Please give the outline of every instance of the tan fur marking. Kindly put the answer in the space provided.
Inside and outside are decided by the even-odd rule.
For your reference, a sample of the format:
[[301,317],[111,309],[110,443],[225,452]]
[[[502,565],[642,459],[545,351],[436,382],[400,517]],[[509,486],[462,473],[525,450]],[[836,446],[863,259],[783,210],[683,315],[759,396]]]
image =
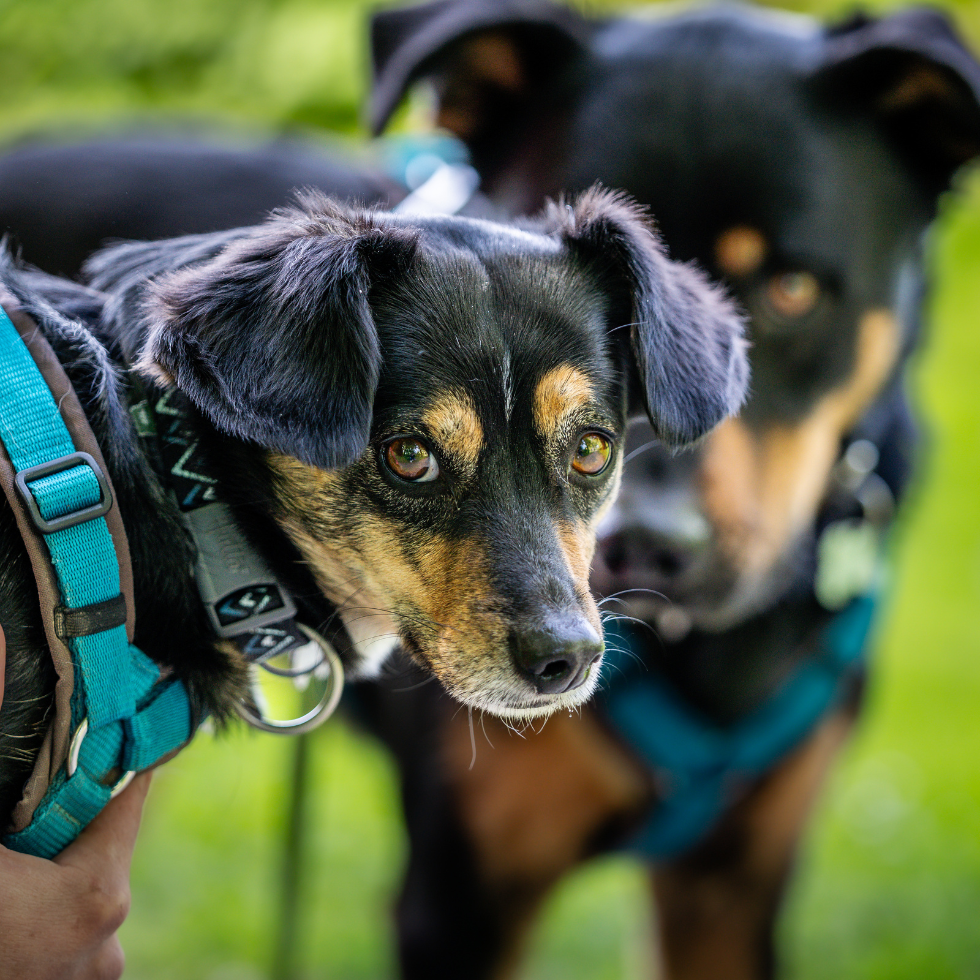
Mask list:
[[614,470],[609,478],[605,498],[593,514],[588,525],[590,534],[595,535],[598,528],[614,504],[618,495],[622,479],[624,454],[621,449],[617,454],[614,463]]
[[898,350],[898,328],[891,314],[879,309],[866,314],[859,326],[855,368],[846,384],[826,395],[804,421],[795,427],[773,427],[756,436],[739,418],[724,421],[707,440],[702,474],[705,511],[715,524],[731,560],[752,572],[763,572],[811,519],[824,492],[842,438],[879,391],[895,361]]
[[443,629],[438,641],[426,657],[429,665],[451,691],[470,691],[479,684],[476,678],[488,680],[501,673],[501,659],[506,657],[506,630],[496,611],[498,603],[487,578],[487,562],[482,544],[473,539],[453,541],[432,537],[421,550],[422,578],[418,585],[418,603],[424,613]]
[[588,583],[590,566],[595,547],[594,537],[587,526],[578,522],[561,522],[558,527],[558,534],[564,556],[573,579],[578,584]]
[[436,117],[436,124],[463,138],[474,135],[479,128],[486,107],[483,103],[485,96],[480,89],[489,86],[517,94],[525,85],[526,79],[517,50],[504,33],[486,33],[472,39],[462,46],[460,58],[453,67],[450,85],[446,89],[445,99],[439,107]]
[[[326,528],[321,536],[314,534],[298,514],[287,515],[283,526],[310,566],[321,590],[342,612],[354,638],[364,640],[398,635],[400,614],[407,617],[406,625],[422,646],[420,654],[448,690],[457,696],[476,692],[496,681],[499,689],[512,671],[506,651],[506,627],[489,584],[484,547],[474,539],[451,541],[427,533],[414,539],[397,522],[371,513],[358,514],[349,527]],[[341,476],[311,468],[290,457],[273,457],[273,466],[290,487],[290,497],[304,508],[332,512],[331,499],[345,493]]]
[[427,407],[422,416],[422,420],[438,443],[450,453],[472,474],[475,470],[483,444],[483,431],[473,401],[467,393],[445,393]]
[[448,720],[444,735],[444,749],[448,775],[456,787],[459,810],[486,880],[500,886],[555,879],[581,859],[593,836],[610,818],[639,809],[651,790],[644,774],[630,762],[587,710],[582,716],[554,715],[538,733],[527,729],[523,739],[489,716],[475,718],[476,759],[471,770],[472,750],[466,714],[456,713]]
[[166,388],[173,388],[177,386],[176,380],[168,370],[159,363],[145,356],[136,365],[138,372],[153,381],[161,387]]
[[473,38],[466,47],[466,65],[475,77],[510,91],[517,91],[525,85],[525,78],[523,69],[513,43],[504,33],[489,33]]
[[[700,980],[707,977],[724,977],[728,980],[756,980],[767,973],[766,948],[772,921],[803,830],[829,768],[851,728],[852,716],[840,711],[823,722],[813,734],[728,815],[713,836],[688,860],[657,868],[653,875],[660,929],[660,943],[666,980]],[[731,861],[719,862],[700,856],[715,853],[718,847],[734,848]]]
[[539,381],[534,394],[533,409],[534,424],[537,431],[548,441],[553,437],[561,420],[571,412],[589,403],[593,395],[593,388],[590,380],[583,372],[569,364],[562,364],[548,371]]
[[595,534],[589,526],[578,522],[562,522],[557,526],[559,542],[568,569],[580,597],[583,601],[583,609],[593,626],[602,634],[601,618],[589,588],[589,576],[591,563],[595,548]]
[[724,231],[715,241],[715,255],[717,263],[722,272],[728,275],[737,277],[751,274],[760,268],[768,251],[768,244],[762,233],[754,228],[746,226],[737,226]]
[[[397,550],[380,544],[393,530],[389,524],[368,514],[360,515],[356,527],[336,529],[327,526],[321,534],[312,533],[310,526],[338,509],[330,503],[346,493],[342,475],[310,467],[291,457],[277,455],[270,457],[270,464],[287,486],[291,510],[282,521],[284,529],[310,566],[319,588],[342,612],[354,640],[362,643],[398,634],[397,626],[391,614],[390,598],[393,592],[411,589],[415,583],[412,569]],[[380,538],[379,547],[371,547]]]
[[909,108],[930,100],[951,103],[959,98],[959,94],[942,71],[920,66],[899,81],[894,88],[884,93],[877,101],[878,108],[887,112],[894,112]]

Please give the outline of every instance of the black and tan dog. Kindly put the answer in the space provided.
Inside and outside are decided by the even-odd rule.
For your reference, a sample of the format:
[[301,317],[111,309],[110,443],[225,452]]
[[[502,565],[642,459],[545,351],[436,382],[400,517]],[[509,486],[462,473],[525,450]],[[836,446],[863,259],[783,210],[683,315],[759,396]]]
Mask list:
[[258,223],[272,210],[287,203],[295,189],[316,187],[336,199],[368,205],[397,203],[407,191],[385,176],[312,142],[282,139],[269,142],[146,130],[138,133],[69,138],[52,134],[6,146],[0,156],[0,234],[10,235],[10,245],[29,263],[62,277],[77,278],[85,259],[114,240],[150,240],[216,231]]
[[[593,191],[518,228],[462,219],[419,219],[348,209],[316,195],[256,226],[219,234],[116,247],[91,262],[92,290],[3,262],[2,284],[45,335],[73,383],[103,451],[133,552],[138,646],[185,681],[197,706],[223,717],[240,691],[243,662],[230,643],[215,640],[191,576],[192,549],[176,508],[142,450],[126,406],[129,381],[140,375],[151,392],[178,388],[211,464],[217,494],[298,602],[301,619],[337,644],[353,677],[371,675],[398,642],[465,704],[518,720],[580,705],[594,689],[603,647],[598,609],[587,588],[595,525],[614,497],[622,463],[621,438],[630,406],[647,409],[662,438],[677,445],[696,439],[740,404],[747,379],[740,320],[723,297],[690,268],[669,262],[638,209],[615,194]],[[12,512],[0,512],[0,619],[7,641],[6,686],[0,716],[0,814],[9,815],[45,729],[54,683],[27,557]]]
[[[926,282],[924,237],[956,170],[980,152],[980,68],[940,14],[916,10],[824,28],[809,19],[729,6],[595,22],[539,0],[450,0],[377,16],[374,27],[376,82],[372,119],[379,129],[413,81],[430,80],[438,123],[465,140],[489,196],[514,212],[536,207],[542,196],[600,179],[651,206],[672,252],[725,280],[750,317],[753,391],[742,415],[723,424],[692,453],[670,456],[647,426],[633,430],[621,497],[602,525],[592,585],[621,611],[656,629],[638,635],[646,673],[672,689],[675,707],[703,720],[692,755],[757,716],[804,666],[815,662],[834,613],[818,601],[821,533],[839,516],[883,520],[861,509],[899,496],[908,476],[914,438],[901,375],[916,339]],[[490,720],[474,765],[466,725],[430,691],[400,692],[401,683],[373,704],[374,723],[400,758],[412,851],[399,913],[402,965],[407,978],[509,976],[534,910],[568,870],[653,819],[670,788],[654,761],[611,735],[600,711],[553,718],[542,732],[517,739]],[[765,978],[774,972],[773,925],[803,825],[821,781],[852,720],[855,690],[842,674],[840,689],[793,750],[772,756],[771,772],[745,786],[729,771],[730,806],[717,812],[714,829],[681,848],[646,854],[658,906],[663,966],[669,978]]]

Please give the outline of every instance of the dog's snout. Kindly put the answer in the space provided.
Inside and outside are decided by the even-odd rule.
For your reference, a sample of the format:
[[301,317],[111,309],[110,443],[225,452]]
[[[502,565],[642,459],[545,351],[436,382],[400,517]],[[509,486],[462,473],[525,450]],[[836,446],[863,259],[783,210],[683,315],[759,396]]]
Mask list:
[[589,623],[583,622],[576,628],[555,629],[541,628],[512,632],[510,639],[512,658],[519,673],[529,679],[540,694],[558,694],[575,689],[585,682],[592,668],[601,657],[604,647],[602,639]]
[[614,576],[627,576],[635,572],[648,572],[665,579],[673,579],[683,574],[695,562],[707,546],[707,542],[661,532],[637,529],[631,529],[602,539],[598,544],[597,557]]
[[603,593],[620,580],[631,580],[638,575],[645,580],[650,578],[667,583],[678,579],[703,560],[710,547],[710,539],[703,536],[684,533],[672,533],[668,530],[631,527],[599,539],[593,570],[593,586]]

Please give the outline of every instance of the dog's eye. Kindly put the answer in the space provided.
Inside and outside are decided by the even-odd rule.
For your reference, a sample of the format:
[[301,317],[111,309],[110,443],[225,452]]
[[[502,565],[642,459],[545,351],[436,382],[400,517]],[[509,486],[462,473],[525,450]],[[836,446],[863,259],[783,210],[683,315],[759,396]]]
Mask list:
[[608,438],[597,432],[590,432],[582,436],[571,459],[571,466],[578,473],[585,476],[597,476],[606,469],[612,454],[612,447]]
[[812,311],[820,297],[820,283],[812,273],[805,271],[794,271],[779,274],[770,278],[766,286],[766,297],[773,311],[781,317],[788,319],[797,319]]
[[401,437],[388,442],[383,448],[383,458],[389,469],[399,478],[413,483],[430,482],[439,475],[439,466],[436,458],[421,440],[410,437]]

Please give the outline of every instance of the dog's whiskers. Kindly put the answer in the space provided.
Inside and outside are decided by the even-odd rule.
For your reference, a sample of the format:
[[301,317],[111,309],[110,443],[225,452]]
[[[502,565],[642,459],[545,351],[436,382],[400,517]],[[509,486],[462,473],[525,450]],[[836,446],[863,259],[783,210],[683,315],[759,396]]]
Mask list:
[[411,685],[403,687],[393,688],[391,689],[396,693],[409,693],[419,689],[436,681],[437,679],[434,674],[430,674],[430,675],[419,681]]
[[633,459],[655,446],[662,444],[660,439],[654,439],[642,445],[628,454],[623,460],[623,464],[624,466]]
[[495,748],[490,740],[487,731],[486,733],[485,723],[486,717],[485,713],[481,712],[480,719],[481,717],[481,726],[485,738],[491,749]]

